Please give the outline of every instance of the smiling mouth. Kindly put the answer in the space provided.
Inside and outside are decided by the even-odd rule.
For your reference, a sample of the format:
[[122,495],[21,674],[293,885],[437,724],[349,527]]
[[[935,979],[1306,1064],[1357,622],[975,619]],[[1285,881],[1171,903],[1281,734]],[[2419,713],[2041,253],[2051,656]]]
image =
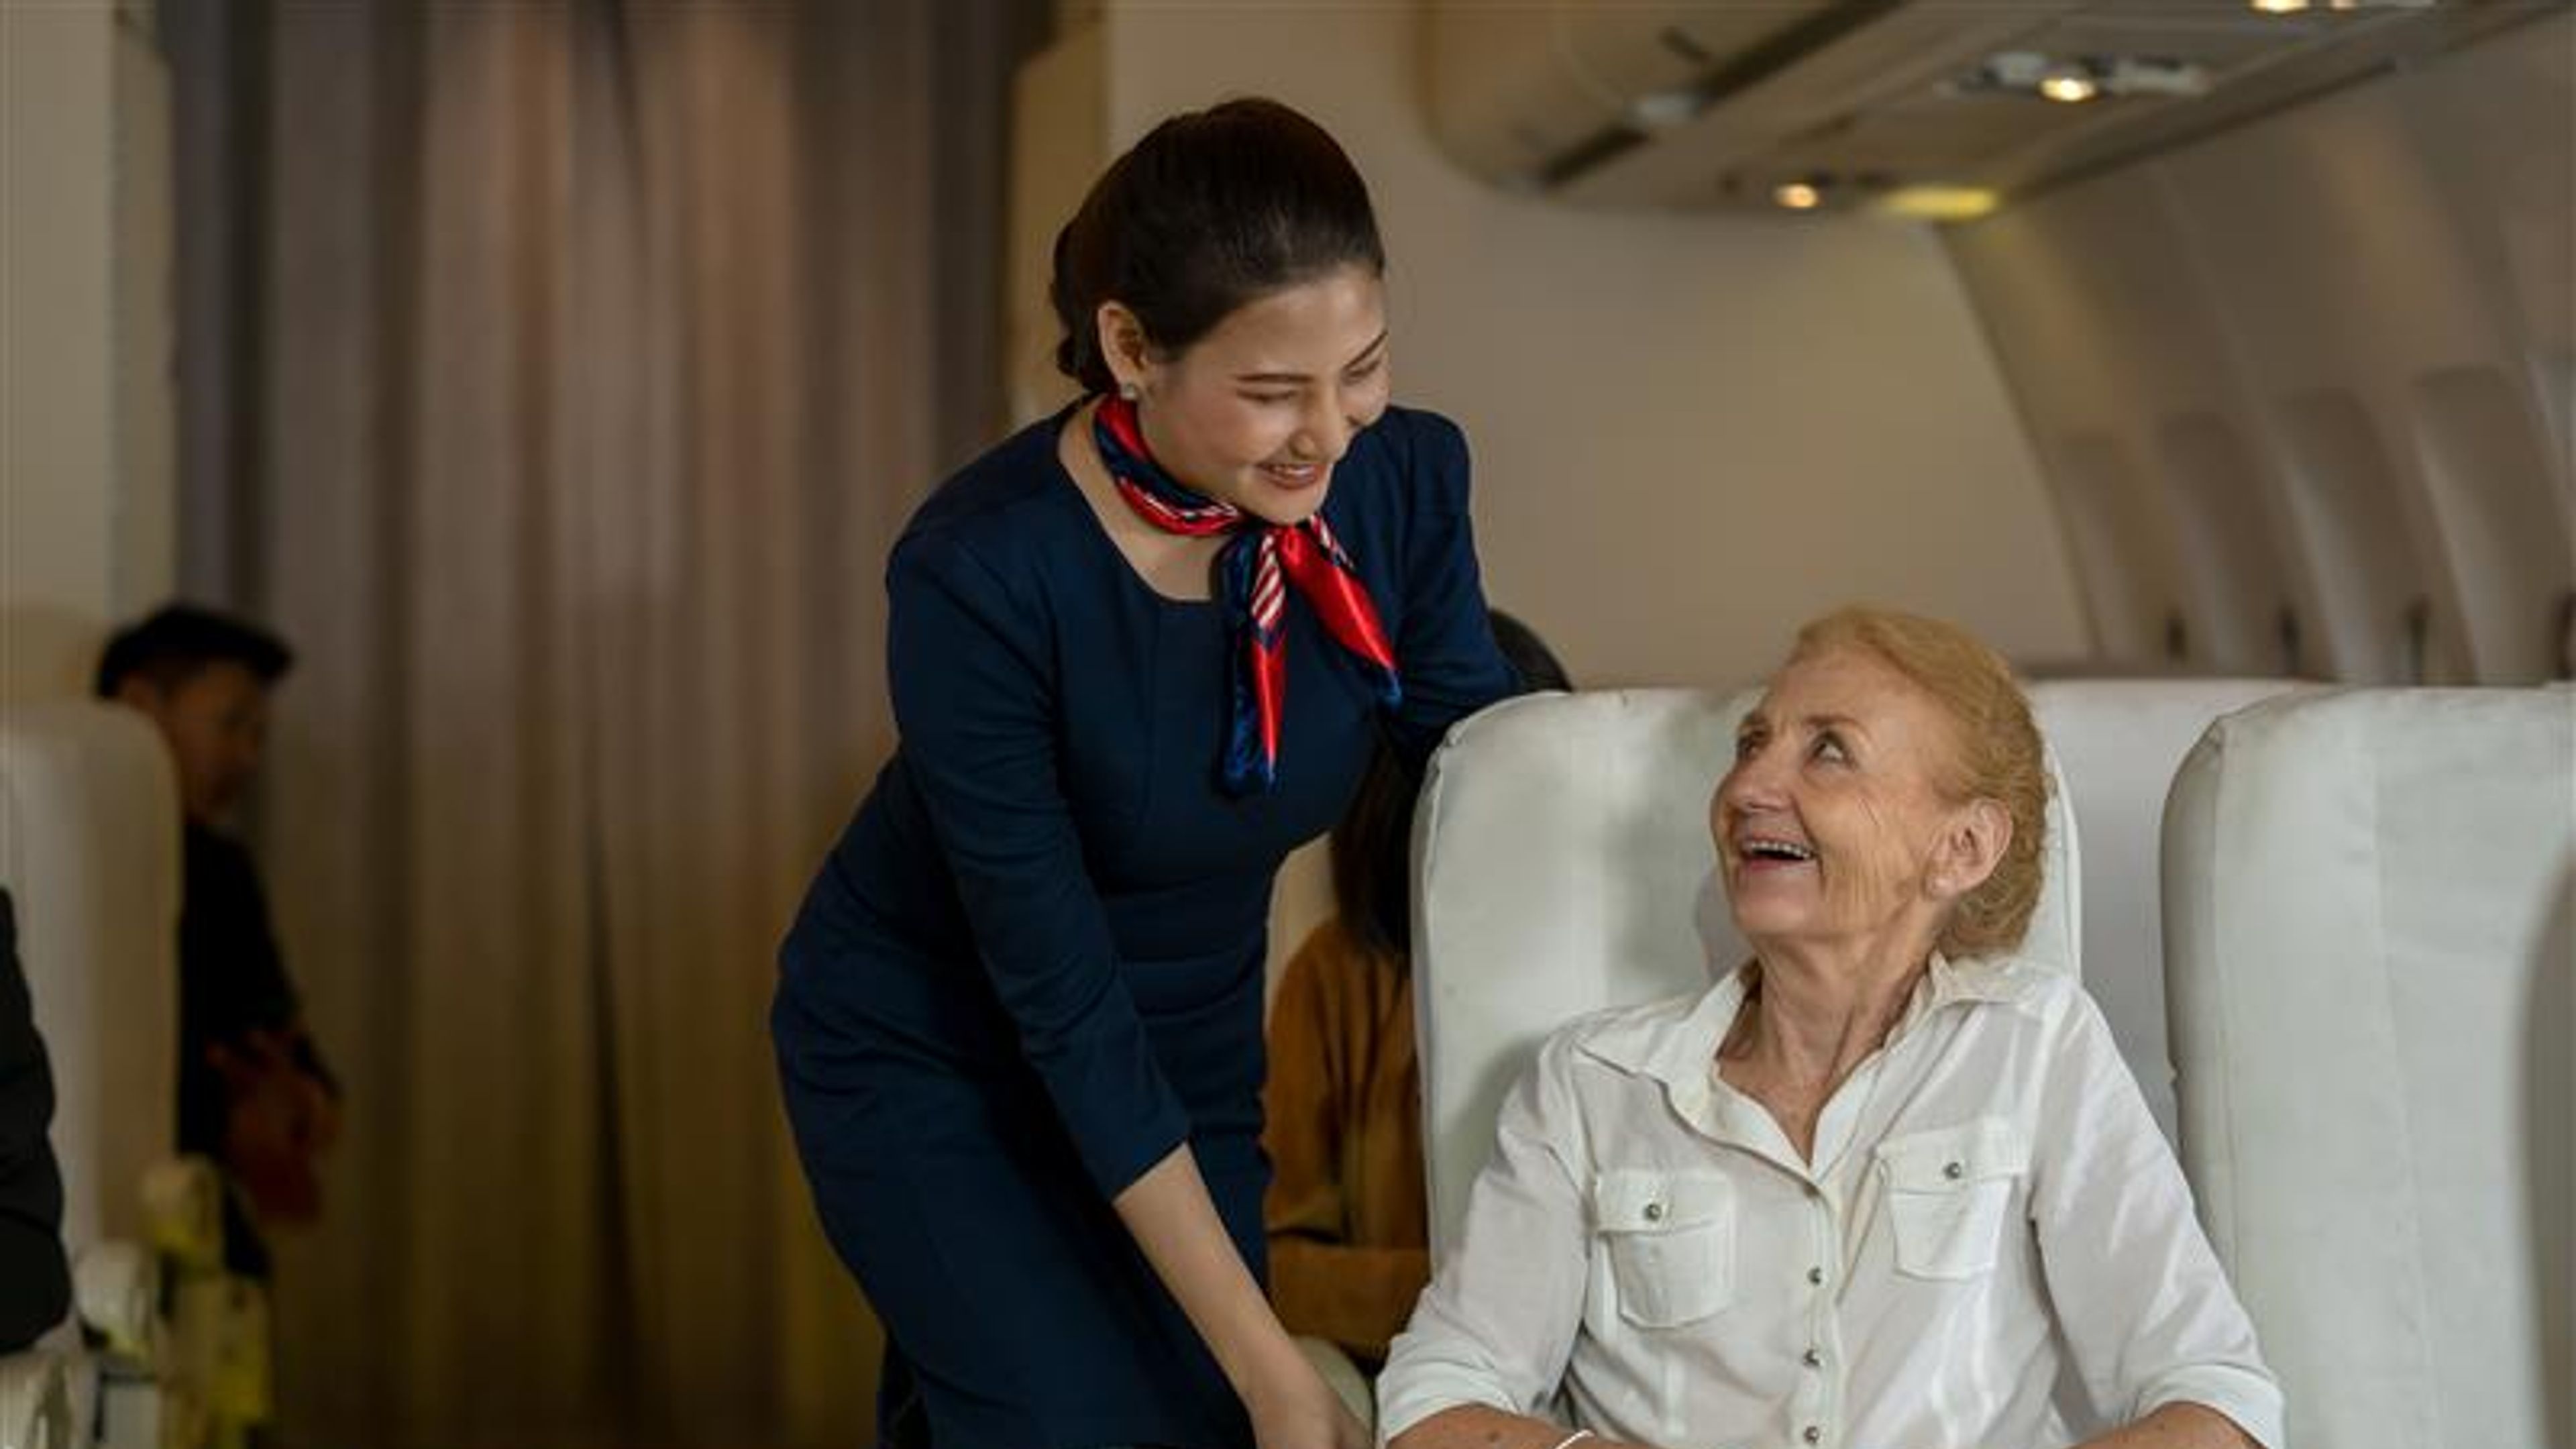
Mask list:
[[1266,463],[1259,466],[1259,471],[1275,485],[1293,490],[1310,487],[1322,481],[1328,470],[1328,465],[1318,462],[1306,464],[1280,464]]
[[1817,857],[1813,848],[1795,842],[1765,837],[1754,837],[1741,840],[1737,847],[1739,856],[1746,864],[1763,863],[1793,864],[1813,862]]

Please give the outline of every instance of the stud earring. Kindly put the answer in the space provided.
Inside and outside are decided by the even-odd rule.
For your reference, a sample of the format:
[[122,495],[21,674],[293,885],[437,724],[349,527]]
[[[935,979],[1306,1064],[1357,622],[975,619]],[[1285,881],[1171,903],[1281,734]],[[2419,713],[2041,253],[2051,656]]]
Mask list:
[[1141,396],[1141,388],[1135,381],[1122,381],[1118,387],[1119,396],[1123,399],[1130,402],[1138,401]]

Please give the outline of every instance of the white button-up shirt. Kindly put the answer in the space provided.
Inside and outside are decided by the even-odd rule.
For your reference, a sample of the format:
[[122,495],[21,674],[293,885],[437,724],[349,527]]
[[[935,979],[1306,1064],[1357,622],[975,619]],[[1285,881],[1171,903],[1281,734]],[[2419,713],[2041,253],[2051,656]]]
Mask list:
[[1701,996],[1591,1015],[1552,1037],[1501,1109],[1496,1152],[1472,1190],[1462,1232],[1393,1348],[1379,1385],[1381,1433],[1391,1436],[1453,1405],[1544,1414],[1562,1391],[1576,1425],[1663,1449],[2055,1449],[2095,1427],[2083,1410],[2123,1424],[2173,1401],[2212,1407],[2271,1449],[2284,1449],[2282,1396],[2195,1217],[2188,1186],[2090,998],[2065,974],[2019,960],[1948,962],[1936,956],[1897,1026],[1822,1108],[1811,1161],[1800,1156],[1765,1108],[1716,1077],[1715,1056],[1746,996],[1740,969]]

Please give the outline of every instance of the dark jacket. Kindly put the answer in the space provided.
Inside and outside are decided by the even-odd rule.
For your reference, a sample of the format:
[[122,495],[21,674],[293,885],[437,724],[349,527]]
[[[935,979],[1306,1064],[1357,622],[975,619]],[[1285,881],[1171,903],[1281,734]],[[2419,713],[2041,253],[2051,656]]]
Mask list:
[[62,1179],[48,1136],[55,1096],[45,1049],[33,1023],[31,998],[17,955],[14,910],[8,894],[0,890],[0,1353],[25,1347],[66,1316],[70,1296],[68,1273],[60,1233],[63,1204]]

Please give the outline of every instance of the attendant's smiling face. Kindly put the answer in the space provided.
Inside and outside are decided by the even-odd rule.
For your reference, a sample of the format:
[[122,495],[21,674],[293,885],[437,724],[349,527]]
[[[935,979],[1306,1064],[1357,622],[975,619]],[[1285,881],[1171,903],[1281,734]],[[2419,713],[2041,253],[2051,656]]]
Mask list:
[[1373,268],[1349,265],[1260,295],[1231,312],[1203,337],[1175,355],[1164,355],[1146,339],[1131,313],[1114,301],[1100,308],[1102,350],[1122,382],[1137,385],[1140,423],[1148,446],[1163,469],[1191,488],[1274,524],[1297,524],[1321,508],[1337,464],[1358,432],[1375,421],[1387,407],[1389,362],[1383,281]]
[[1735,763],[1712,797],[1711,824],[1724,883],[1737,926],[1759,951],[1767,943],[1828,943],[1870,936],[1932,939],[1951,903],[1984,878],[1984,870],[1961,861],[1957,847],[1964,811],[1942,788],[1958,748],[1948,716],[1929,694],[1870,650],[1840,646],[1792,658],[1739,728]]

